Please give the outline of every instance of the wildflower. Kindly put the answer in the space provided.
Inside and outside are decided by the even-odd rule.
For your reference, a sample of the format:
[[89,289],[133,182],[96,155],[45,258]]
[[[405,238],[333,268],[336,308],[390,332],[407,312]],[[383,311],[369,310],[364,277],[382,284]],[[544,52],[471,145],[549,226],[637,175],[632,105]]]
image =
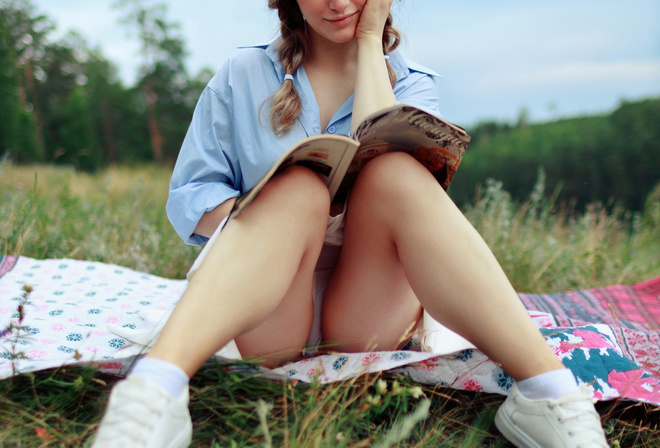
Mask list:
[[53,434],[49,435],[47,430],[43,428],[37,427],[39,428],[34,428],[35,435],[40,439],[51,440],[54,436]]
[[417,386],[414,387],[410,388],[409,391],[410,395],[414,398],[417,399],[425,395],[421,387]]
[[387,392],[387,383],[385,380],[381,379],[380,379],[376,382],[376,388],[377,392],[381,395],[385,395]]
[[29,294],[33,292],[33,287],[27,284],[24,284],[22,288],[25,293]]
[[371,405],[378,405],[380,402],[380,396],[375,396],[368,394],[365,398],[368,404],[369,403]]
[[396,379],[392,384],[392,393],[393,395],[397,395],[403,392],[404,390],[400,385]]
[[[100,379],[95,378],[91,378],[90,382],[91,381],[104,387],[108,386],[106,385],[108,384],[104,381]],[[107,368],[110,366],[106,365],[105,367]]]

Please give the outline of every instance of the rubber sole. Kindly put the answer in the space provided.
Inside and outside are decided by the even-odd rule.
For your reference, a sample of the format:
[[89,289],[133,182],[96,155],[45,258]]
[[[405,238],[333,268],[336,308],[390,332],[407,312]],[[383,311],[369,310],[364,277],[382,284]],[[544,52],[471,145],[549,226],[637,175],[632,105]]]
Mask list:
[[513,444],[518,448],[543,448],[532,440],[520,429],[512,422],[508,415],[499,408],[495,418],[495,425],[497,428],[507,440]]

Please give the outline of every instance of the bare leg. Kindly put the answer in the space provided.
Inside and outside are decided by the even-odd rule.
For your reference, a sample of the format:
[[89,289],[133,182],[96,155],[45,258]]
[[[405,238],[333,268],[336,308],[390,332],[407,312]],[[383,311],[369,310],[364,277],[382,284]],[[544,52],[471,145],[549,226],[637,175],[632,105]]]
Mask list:
[[240,217],[228,223],[193,278],[152,350],[147,356],[171,362],[179,366],[190,376],[218,349],[234,338],[243,356],[283,352],[267,360],[270,365],[298,356],[307,339],[312,319],[312,282],[314,268],[323,243],[329,207],[327,188],[315,174],[304,168],[294,167],[273,179]]
[[427,170],[405,153],[392,153],[375,158],[362,171],[349,199],[343,250],[324,297],[323,330],[325,342],[343,342],[339,350],[362,350],[376,336],[379,349],[392,349],[406,329],[419,315],[419,303],[437,320],[468,339],[518,381],[564,367],[556,358],[531,320],[489,248]]

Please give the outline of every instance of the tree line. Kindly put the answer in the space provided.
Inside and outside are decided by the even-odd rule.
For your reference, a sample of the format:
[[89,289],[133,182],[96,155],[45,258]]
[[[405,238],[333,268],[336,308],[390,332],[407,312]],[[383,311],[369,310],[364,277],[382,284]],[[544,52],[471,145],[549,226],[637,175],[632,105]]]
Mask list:
[[[0,155],[15,163],[48,163],[72,165],[80,170],[94,171],[112,164],[130,164],[138,162],[174,163],[199,94],[213,74],[209,68],[191,76],[185,66],[186,49],[178,23],[168,20],[165,4],[147,0],[115,0],[113,4],[122,14],[122,22],[130,34],[140,42],[140,69],[134,86],[125,86],[119,78],[117,67],[103,55],[102,49],[90,47],[78,33],[70,32],[55,41],[51,36],[56,27],[50,18],[37,12],[30,0],[0,0]],[[449,191],[459,204],[474,200],[476,188],[488,178],[499,179],[516,200],[528,198],[542,168],[549,189],[559,200],[574,201],[578,206],[594,200],[609,201],[613,199],[626,208],[639,209],[650,191],[660,179],[660,98],[623,103],[612,114],[560,120],[541,124],[528,124],[522,115],[517,123],[482,122],[468,130],[474,138]]]
[[91,48],[79,34],[71,31],[57,41],[50,38],[55,28],[51,19],[37,12],[30,0],[0,0],[0,154],[16,163],[49,163],[74,165],[77,169],[93,171],[110,164],[125,164],[144,161],[167,162],[175,159],[199,94],[213,74],[208,68],[193,76],[187,73],[185,65],[185,46],[177,23],[168,21],[164,3],[152,4],[142,0],[116,0],[113,5],[123,13],[122,21],[133,36],[139,40],[141,61],[138,78],[134,86],[125,87],[118,76],[118,68],[104,56],[100,48]]
[[450,191],[456,202],[463,203],[474,200],[476,190],[488,178],[498,179],[515,200],[528,199],[542,170],[547,188],[556,201],[578,209],[593,201],[620,206],[630,210],[640,210],[650,193],[660,182],[660,99],[646,99],[633,102],[623,102],[610,114],[564,119],[546,123],[530,124],[523,119],[514,125],[494,122],[482,122],[470,131],[473,139],[455,177]]

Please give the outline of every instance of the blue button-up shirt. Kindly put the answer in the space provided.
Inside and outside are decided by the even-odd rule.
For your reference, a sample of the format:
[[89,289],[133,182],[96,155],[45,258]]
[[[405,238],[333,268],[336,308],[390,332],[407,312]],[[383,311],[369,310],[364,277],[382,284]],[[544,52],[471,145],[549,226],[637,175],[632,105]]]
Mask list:
[[[239,197],[255,185],[286,150],[302,139],[323,132],[349,135],[351,129],[352,95],[340,108],[332,118],[325,130],[321,129],[320,112],[309,80],[302,66],[295,74],[293,82],[302,102],[302,111],[292,129],[284,135],[277,136],[270,126],[270,96],[280,88],[284,80],[284,71],[278,55],[278,41],[269,45],[245,48],[226,61],[202,93],[195,110],[192,121],[179,153],[170,184],[170,193],[166,208],[167,214],[177,232],[187,244],[202,244],[208,239],[193,233],[201,216],[231,198]],[[397,102],[422,108],[432,113],[438,113],[438,93],[434,77],[439,76],[428,69],[403,58],[397,50],[390,54],[389,61],[397,73],[398,81],[393,89]]]

